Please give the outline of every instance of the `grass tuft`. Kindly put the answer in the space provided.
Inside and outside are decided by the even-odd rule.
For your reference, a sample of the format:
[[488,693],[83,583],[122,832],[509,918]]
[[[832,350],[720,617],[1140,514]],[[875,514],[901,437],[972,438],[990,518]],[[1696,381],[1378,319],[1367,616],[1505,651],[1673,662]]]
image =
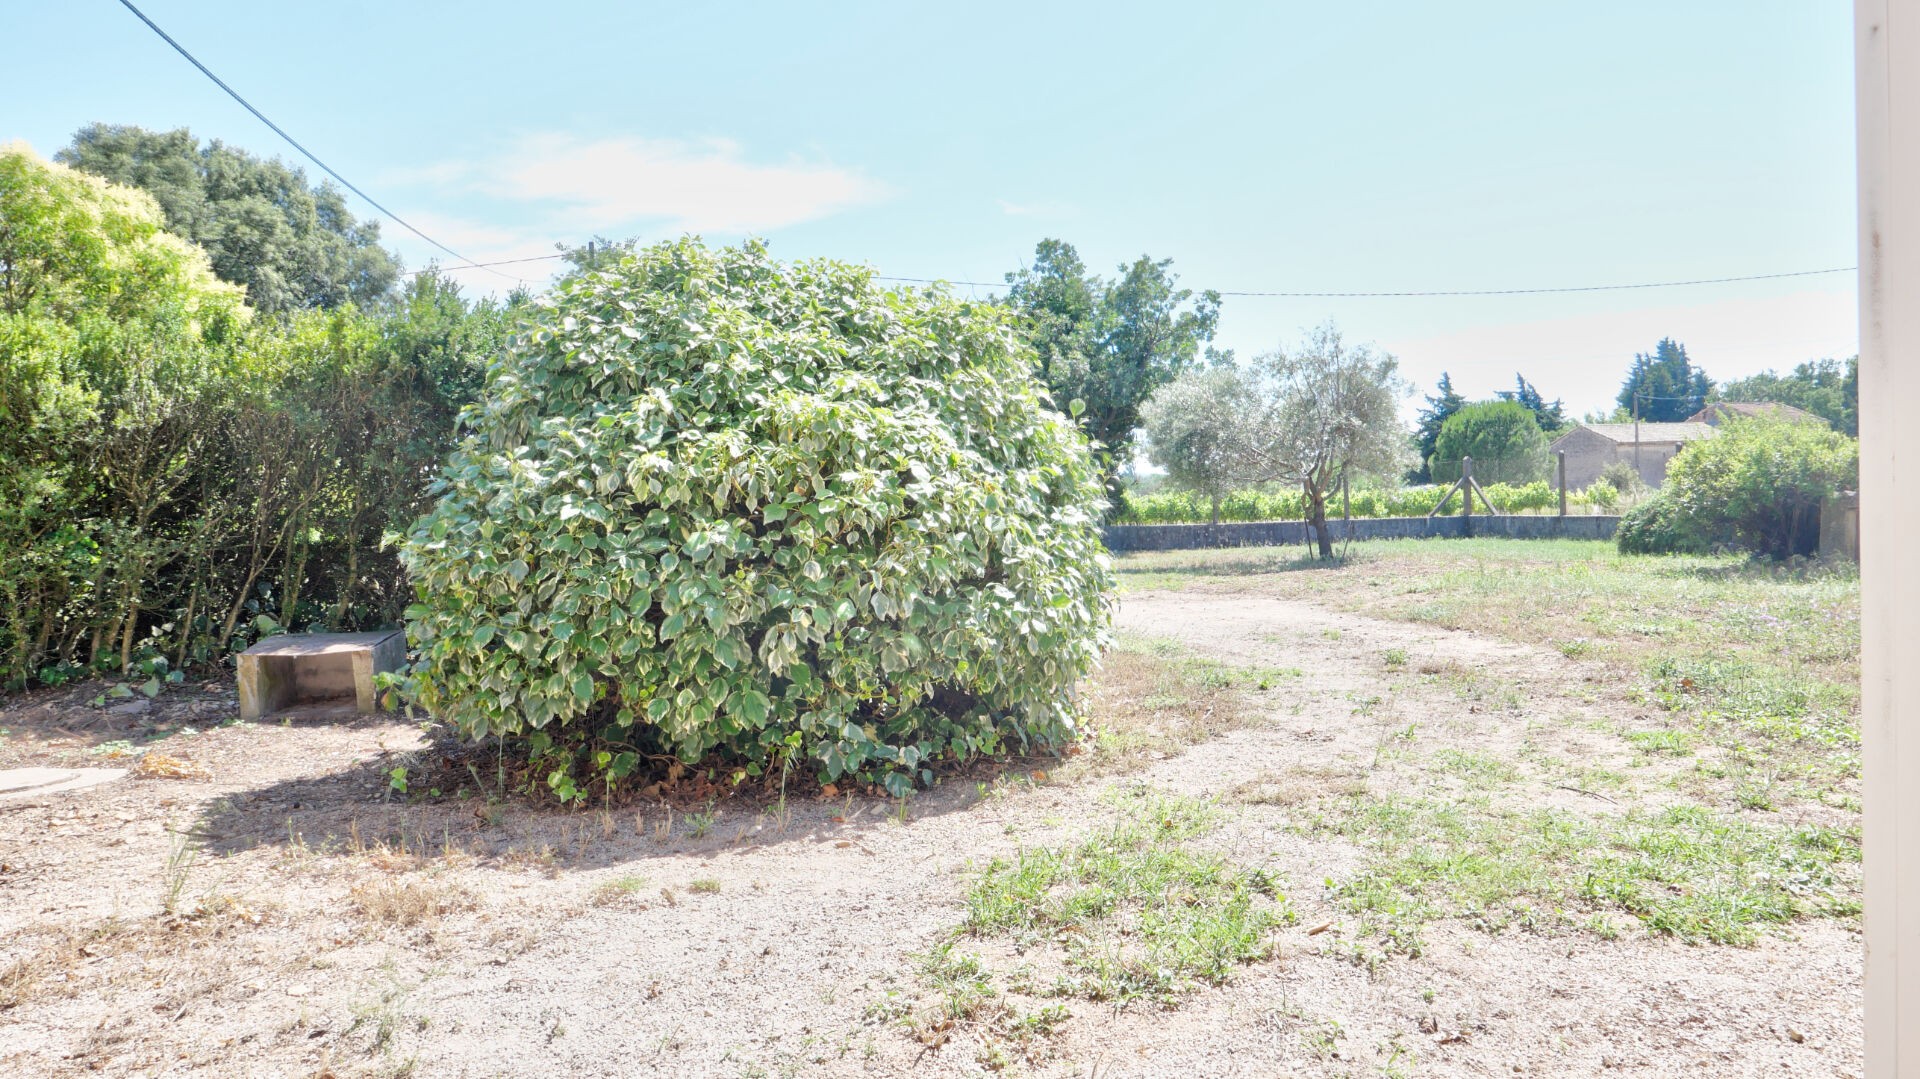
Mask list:
[[1353,877],[1329,884],[1331,894],[1362,919],[1362,935],[1379,938],[1389,951],[1420,955],[1424,924],[1448,916],[1493,933],[1512,927],[1549,931],[1578,928],[1613,913],[1632,915],[1649,932],[1671,935],[1687,943],[1752,944],[1760,931],[1803,916],[1850,917],[1858,914],[1858,834],[1815,826],[1787,828],[1757,824],[1692,805],[1592,819],[1557,810],[1519,811],[1501,808],[1484,799],[1445,802],[1391,796],[1380,799],[1355,798],[1318,816],[1311,828],[1353,839],[1369,849],[1369,863]]

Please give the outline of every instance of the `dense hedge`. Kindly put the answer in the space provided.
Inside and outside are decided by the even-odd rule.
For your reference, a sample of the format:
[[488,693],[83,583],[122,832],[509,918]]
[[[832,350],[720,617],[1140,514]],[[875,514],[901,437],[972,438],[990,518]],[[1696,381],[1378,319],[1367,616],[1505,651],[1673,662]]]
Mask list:
[[1076,733],[1070,691],[1098,656],[1108,619],[1110,575],[1096,527],[1104,499],[1084,434],[1049,405],[1002,310],[937,293],[883,290],[865,270],[828,262],[781,265],[756,245],[718,251],[689,240],[644,250],[564,281],[496,367],[442,482],[438,505],[411,528],[404,555],[420,599],[410,611],[418,700],[471,736],[528,734],[562,797],[580,797],[590,779],[618,780],[648,753],[737,761],[745,772],[809,763],[826,782],[851,773],[903,792],[933,759],[1061,743]]
[[[1144,495],[1129,495],[1116,523],[1207,523],[1211,518],[1211,506],[1206,496],[1196,492],[1173,490]],[[1423,517],[1433,510],[1449,487],[1443,484],[1386,490],[1368,489],[1351,492],[1351,513],[1356,517]],[[1227,495],[1221,502],[1221,521],[1242,522],[1303,519],[1304,505],[1300,492],[1289,490],[1240,490]],[[1491,484],[1483,486],[1501,512],[1514,513],[1558,511],[1558,494],[1549,483],[1535,482],[1523,485]],[[1587,490],[1570,494],[1569,512],[1612,512],[1619,504],[1619,493],[1611,485],[1597,484]],[[1337,516],[1343,509],[1337,496],[1329,501],[1329,513]],[[1456,513],[1462,502],[1456,494],[1448,509]],[[1476,512],[1483,512],[1476,498]]]
[[380,546],[383,533],[406,526],[425,506],[425,485],[451,442],[456,411],[478,386],[478,356],[494,350],[508,316],[492,304],[471,308],[430,273],[375,313],[346,309],[279,320],[252,316],[239,289],[216,281],[201,250],[161,230],[159,210],[148,196],[50,163],[15,145],[0,148],[0,387],[0,687],[67,681],[91,671],[136,671],[152,685],[185,664],[215,660],[276,627],[356,628],[397,622],[408,598],[396,556]]

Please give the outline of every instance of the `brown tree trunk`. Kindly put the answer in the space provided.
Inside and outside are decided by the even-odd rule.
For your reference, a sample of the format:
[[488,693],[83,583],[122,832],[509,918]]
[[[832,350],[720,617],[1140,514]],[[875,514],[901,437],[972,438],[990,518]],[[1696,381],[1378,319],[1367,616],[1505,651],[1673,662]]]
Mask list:
[[1324,560],[1331,560],[1335,557],[1325,514],[1325,493],[1310,483],[1303,483],[1303,493],[1306,504],[1308,522],[1316,539],[1319,557]]

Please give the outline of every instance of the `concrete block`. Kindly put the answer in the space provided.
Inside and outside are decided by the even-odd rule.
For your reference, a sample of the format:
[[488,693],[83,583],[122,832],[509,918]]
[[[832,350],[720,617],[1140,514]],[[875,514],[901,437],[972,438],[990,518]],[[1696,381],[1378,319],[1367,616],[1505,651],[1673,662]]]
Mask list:
[[284,635],[266,639],[238,657],[238,691],[241,719],[252,720],[295,704],[350,701],[360,713],[376,712],[378,696],[373,680],[376,673],[398,671],[405,663],[405,635],[400,629],[365,633]]

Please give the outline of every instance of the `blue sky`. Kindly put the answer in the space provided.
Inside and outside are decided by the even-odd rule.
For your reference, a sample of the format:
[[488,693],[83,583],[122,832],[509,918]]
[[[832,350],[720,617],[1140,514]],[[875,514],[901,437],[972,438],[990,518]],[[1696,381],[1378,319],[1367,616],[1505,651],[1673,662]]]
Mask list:
[[[869,263],[885,274],[996,282],[1046,235],[1068,239],[1098,268],[1146,253],[1172,259],[1185,284],[1229,290],[1323,291],[1515,288],[1718,277],[1847,266],[1855,262],[1850,8],[1808,0],[1587,5],[1527,3],[964,4],[337,3],[322,5],[146,0],[141,8],[267,113],[363,188],[449,246],[480,260],[537,255],[596,234],[660,238],[688,228],[720,241],[762,234],[783,257],[830,256]],[[1404,299],[1227,299],[1218,343],[1251,354],[1327,319],[1394,352],[1424,391],[1445,368],[1470,397],[1507,387],[1516,369],[1577,412],[1609,404],[1633,352],[1673,335],[1718,379],[1857,349],[1851,274],[1768,282],[1582,295]],[[111,0],[72,0],[0,10],[1,140],[20,138],[49,155],[92,120],[192,129],[266,154],[295,155]],[[416,268],[434,252],[389,222],[383,235]],[[510,287],[502,278],[471,270],[460,276],[477,292]],[[543,263],[515,272],[539,283]]]

